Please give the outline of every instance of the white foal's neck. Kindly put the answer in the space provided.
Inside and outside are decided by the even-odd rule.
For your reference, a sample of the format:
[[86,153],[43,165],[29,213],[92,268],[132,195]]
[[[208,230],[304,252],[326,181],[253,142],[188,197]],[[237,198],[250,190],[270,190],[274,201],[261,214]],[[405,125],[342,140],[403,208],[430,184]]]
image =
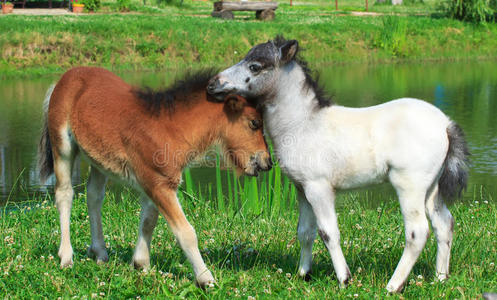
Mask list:
[[285,132],[290,132],[294,133],[304,126],[309,122],[313,114],[317,112],[317,104],[315,92],[312,88],[306,86],[306,78],[304,72],[298,63],[293,61],[280,69],[280,77],[274,89],[274,96],[265,105],[264,121],[267,125],[270,134],[272,138],[284,136]]

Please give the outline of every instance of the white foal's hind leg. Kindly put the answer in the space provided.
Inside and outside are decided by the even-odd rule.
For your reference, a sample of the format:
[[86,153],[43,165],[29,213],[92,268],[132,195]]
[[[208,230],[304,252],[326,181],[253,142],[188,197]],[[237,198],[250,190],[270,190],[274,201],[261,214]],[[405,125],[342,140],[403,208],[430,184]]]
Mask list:
[[418,257],[425,245],[429,234],[429,228],[428,221],[425,214],[425,201],[427,188],[422,187],[423,180],[414,180],[402,174],[392,171],[390,175],[390,180],[394,186],[398,193],[401,210],[403,216],[405,228],[405,236],[406,244],[402,255],[393,275],[389,281],[386,288],[390,292],[399,292],[401,291],[408,276]]
[[141,209],[140,218],[139,233],[132,261],[135,268],[147,270],[150,266],[150,245],[154,229],[157,223],[158,215],[158,211],[156,207],[152,201],[146,196],[142,194],[141,201]]
[[331,256],[336,275],[341,287],[345,287],[351,275],[340,245],[340,234],[337,221],[337,217],[334,204],[335,198],[334,192],[329,182],[325,180],[319,181],[309,182],[304,185],[305,196],[312,207],[317,222],[318,232],[326,246]]
[[101,217],[101,209],[105,193],[106,176],[92,166],[87,186],[87,202],[91,233],[91,238],[92,240],[91,245],[88,249],[88,255],[96,260],[97,264],[103,263],[108,261],[108,255],[105,247],[105,243],[103,235]]
[[312,249],[313,245],[316,235],[316,229],[317,225],[315,216],[311,206],[302,193],[299,193],[299,210],[298,233],[298,238],[300,242],[301,248],[300,260],[299,265],[299,275],[308,281],[311,271],[312,267]]
[[437,249],[436,266],[437,278],[442,281],[448,278],[449,270],[450,253],[453,237],[453,233],[454,219],[439,194],[438,182],[427,197],[426,206],[426,212],[430,219],[437,241]]

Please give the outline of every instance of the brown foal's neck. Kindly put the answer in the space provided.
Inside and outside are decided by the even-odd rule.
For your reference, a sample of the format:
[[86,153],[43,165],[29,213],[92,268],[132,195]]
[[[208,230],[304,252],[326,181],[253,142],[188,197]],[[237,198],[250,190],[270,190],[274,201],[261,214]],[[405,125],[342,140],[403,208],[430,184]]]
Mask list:
[[223,130],[228,125],[227,116],[224,110],[224,105],[221,103],[215,103],[202,99],[182,106],[177,106],[174,113],[171,117],[175,126],[176,131],[174,135],[180,137],[178,146],[182,152],[186,154],[184,157],[184,165],[188,164],[195,157],[194,153],[198,155],[203,153],[212,145],[220,140]]

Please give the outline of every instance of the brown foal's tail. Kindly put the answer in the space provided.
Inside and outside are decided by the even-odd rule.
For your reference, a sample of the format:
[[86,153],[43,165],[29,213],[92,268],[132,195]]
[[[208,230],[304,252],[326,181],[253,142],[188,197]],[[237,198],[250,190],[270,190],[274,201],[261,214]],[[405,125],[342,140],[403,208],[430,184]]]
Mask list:
[[462,130],[455,122],[451,122],[447,129],[449,144],[448,152],[446,157],[443,171],[439,181],[440,194],[447,202],[461,196],[462,191],[466,188],[468,179],[469,167],[469,159],[470,153]]
[[45,97],[43,105],[44,115],[44,122],[41,136],[38,147],[38,166],[40,174],[40,183],[44,184],[48,178],[54,171],[54,165],[52,151],[49,134],[48,127],[48,107],[51,96],[54,89],[56,85],[51,85],[47,91]]

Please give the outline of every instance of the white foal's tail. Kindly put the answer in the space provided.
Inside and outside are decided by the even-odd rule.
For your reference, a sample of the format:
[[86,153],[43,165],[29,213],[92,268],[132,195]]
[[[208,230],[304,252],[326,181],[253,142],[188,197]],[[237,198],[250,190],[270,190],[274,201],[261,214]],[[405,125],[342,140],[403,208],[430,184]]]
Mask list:
[[447,129],[449,144],[448,152],[446,157],[442,174],[439,181],[439,185],[440,193],[444,200],[449,201],[461,196],[462,191],[466,188],[467,184],[469,169],[469,150],[462,130],[455,122],[451,122]]
[[47,90],[43,104],[44,118],[44,122],[41,135],[40,141],[38,147],[38,166],[40,173],[40,182],[41,184],[45,183],[48,178],[54,171],[54,165],[52,153],[52,149],[49,136],[48,127],[48,118],[47,114],[48,112],[48,108],[51,96],[55,87],[55,84],[52,84]]

